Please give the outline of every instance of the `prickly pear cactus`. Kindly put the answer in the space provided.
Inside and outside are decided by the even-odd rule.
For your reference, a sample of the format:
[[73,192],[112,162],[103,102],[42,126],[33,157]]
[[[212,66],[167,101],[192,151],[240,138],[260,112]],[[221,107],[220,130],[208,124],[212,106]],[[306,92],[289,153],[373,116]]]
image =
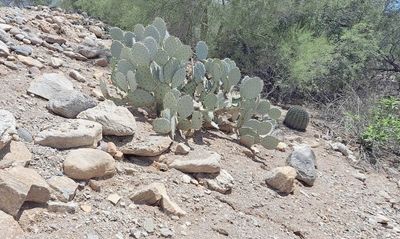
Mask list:
[[289,109],[284,120],[284,124],[288,127],[297,130],[301,131],[305,131],[308,125],[309,121],[309,115],[307,111],[301,107],[299,106],[294,106]]
[[[263,87],[263,81],[257,77],[252,78],[247,76],[242,79],[241,72],[233,60],[208,58],[209,49],[206,43],[202,41],[198,42],[193,52],[190,46],[185,45],[177,38],[168,33],[165,22],[160,18],[156,18],[151,25],[145,26],[138,24],[133,28],[134,32],[124,31],[118,28],[110,28],[110,34],[113,40],[110,51],[113,58],[113,68],[111,82],[125,98],[123,99],[135,107],[147,107],[157,112],[158,116],[153,122],[154,130],[161,134],[170,134],[174,138],[176,130],[186,131],[199,130],[206,124],[218,129],[218,118],[216,112],[227,109],[232,109],[233,114],[232,121],[236,123],[236,130],[240,137],[240,141],[247,146],[258,143],[267,148],[274,148],[277,144],[277,140],[269,136],[273,128],[274,121],[280,117],[280,110],[271,107],[270,103],[259,97]],[[101,88],[105,96],[109,97],[106,83],[102,82]]]

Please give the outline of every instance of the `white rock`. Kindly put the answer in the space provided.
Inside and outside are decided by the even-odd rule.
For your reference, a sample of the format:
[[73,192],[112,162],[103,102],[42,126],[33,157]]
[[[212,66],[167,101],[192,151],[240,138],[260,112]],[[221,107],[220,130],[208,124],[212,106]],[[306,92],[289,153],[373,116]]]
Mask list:
[[12,113],[8,111],[0,109],[0,150],[6,146],[11,140],[12,138],[12,134],[16,134],[16,121]]
[[60,149],[64,149],[80,147],[96,147],[98,143],[102,138],[102,126],[95,122],[84,120],[69,120],[65,122],[51,127],[40,132],[35,138],[35,143],[42,145]]
[[73,90],[73,83],[65,77],[65,75],[61,73],[47,73],[45,74],[31,82],[28,92],[36,95],[46,99],[48,100],[54,97],[60,92],[64,90]]
[[80,113],[77,118],[89,120],[94,121],[100,123],[103,127],[103,135],[128,136],[134,134],[136,129],[136,121],[134,117],[127,108],[120,106],[116,106],[111,100],[107,100],[102,102],[97,106],[89,109]]
[[175,150],[175,154],[184,155],[188,154],[190,151],[190,147],[189,147],[183,143],[179,143],[178,145],[177,143]]
[[112,156],[105,152],[100,150],[94,149],[78,149],[70,151],[66,158],[64,164],[64,172],[68,177],[79,180],[86,180],[94,178],[113,175],[116,171],[115,166],[115,161]]
[[196,177],[199,181],[207,186],[208,189],[219,192],[223,194],[225,194],[230,193],[234,185],[234,178],[225,170],[221,170],[219,174],[215,175],[211,174],[197,174]]
[[293,167],[287,166],[285,167],[281,167],[275,168],[268,172],[266,178],[266,182],[269,186],[278,191],[284,193],[289,193],[293,192],[295,179],[297,174],[295,169]]

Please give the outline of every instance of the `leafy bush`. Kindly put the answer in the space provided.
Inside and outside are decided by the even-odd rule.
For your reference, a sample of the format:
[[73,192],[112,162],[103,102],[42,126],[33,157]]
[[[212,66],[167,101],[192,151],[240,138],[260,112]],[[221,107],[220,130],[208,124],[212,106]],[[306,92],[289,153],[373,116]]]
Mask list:
[[371,123],[368,125],[362,135],[362,137],[366,144],[373,149],[377,149],[390,148],[393,150],[400,150],[400,99],[393,97],[388,97],[380,100],[373,110]]

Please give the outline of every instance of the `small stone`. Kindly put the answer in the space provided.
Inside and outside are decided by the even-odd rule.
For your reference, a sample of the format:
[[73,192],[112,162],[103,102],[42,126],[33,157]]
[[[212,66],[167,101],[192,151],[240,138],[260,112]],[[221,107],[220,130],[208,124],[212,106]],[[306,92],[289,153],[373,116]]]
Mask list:
[[98,58],[100,59],[96,59],[94,63],[96,66],[105,67],[109,66],[107,65],[109,64],[107,59],[105,58]]
[[78,208],[78,206],[76,203],[72,202],[65,203],[61,202],[51,201],[49,202],[48,203],[48,211],[58,213],[69,213],[73,214],[77,212]]
[[227,194],[231,192],[234,185],[234,180],[232,176],[225,170],[221,170],[219,174],[197,174],[196,177],[200,183],[204,184],[207,188],[211,190],[216,191],[223,194]]
[[184,143],[181,143],[177,144],[177,145],[175,149],[175,154],[184,155],[188,154],[190,152],[190,148],[186,145]]
[[113,175],[116,171],[115,166],[115,160],[108,154],[100,150],[87,148],[85,149],[78,149],[70,151],[66,157],[64,164],[64,172],[68,177],[79,180],[88,180],[94,178]]
[[155,229],[154,220],[151,218],[145,218],[143,222],[142,226],[146,232],[151,233],[153,233]]
[[18,45],[16,46],[12,46],[11,49],[13,51],[17,54],[20,55],[27,56],[31,55],[33,51],[32,47],[25,45]]
[[41,36],[43,40],[50,44],[57,43],[60,45],[62,45],[66,43],[66,40],[64,38],[52,35],[43,35]]
[[288,146],[286,146],[288,145],[282,142],[279,142],[279,143],[276,149],[282,152],[285,152]]
[[93,207],[87,204],[81,204],[80,206],[81,210],[87,213],[91,212],[92,208]]
[[33,57],[18,55],[17,57],[19,61],[28,66],[34,67],[38,67],[36,68],[40,69],[44,68],[44,66],[41,62],[37,60],[32,58]]
[[95,34],[97,36],[95,37],[101,38],[103,36],[103,32],[101,28],[97,26],[93,25],[89,26],[89,31]]
[[168,214],[176,215],[181,216],[186,215],[186,212],[181,209],[176,203],[172,201],[168,195],[164,184],[158,183],[153,183],[140,189],[131,195],[130,198],[136,204],[156,205],[159,206]]
[[10,142],[10,152],[8,153],[4,156],[2,161],[0,161],[0,166],[6,162],[11,165],[16,166],[20,166],[24,167],[28,165],[32,158],[32,155],[28,148],[26,147],[24,143],[15,141]]
[[60,59],[55,57],[51,57],[50,65],[54,68],[56,68],[56,69],[62,66],[63,66],[64,62],[64,61]]
[[23,128],[18,128],[17,131],[18,136],[24,141],[29,143],[32,142],[33,142],[33,138],[32,135],[27,129]]
[[119,148],[122,153],[126,155],[134,155],[148,157],[157,156],[168,150],[172,142],[169,136],[154,135],[150,135],[145,138],[141,139],[135,138],[126,142],[122,142]]
[[18,66],[12,62],[10,61],[4,61],[3,64],[9,68],[13,70],[17,70],[18,68]]
[[95,180],[89,180],[89,185],[91,189],[97,192],[100,192],[101,190],[101,186],[100,182],[99,182]]
[[181,178],[181,180],[183,183],[190,184],[192,179],[189,175],[185,174],[183,174]]
[[285,167],[281,167],[275,168],[267,173],[266,179],[266,183],[272,188],[277,190],[282,193],[286,193],[288,194],[294,191],[294,182],[297,174],[295,169],[293,167],[287,166]]
[[364,174],[359,172],[357,172],[353,174],[354,177],[362,182],[365,182],[367,178],[368,177]]
[[333,150],[341,152],[344,156],[348,156],[352,153],[351,152],[347,147],[347,146],[341,143],[337,142],[336,143],[332,143],[330,144]]
[[174,236],[174,233],[171,229],[167,228],[161,228],[160,230],[160,234],[162,237],[169,238]]
[[86,80],[79,72],[75,70],[71,70],[69,73],[69,76],[75,80],[79,82],[83,82],[82,83],[86,82]]
[[297,176],[296,178],[301,181],[310,186],[312,186],[313,185],[315,181],[317,176],[315,163],[316,159],[315,155],[310,146],[306,145],[297,145],[299,146],[294,146],[294,150],[288,158],[287,160],[287,164],[297,170]]
[[117,205],[121,198],[118,194],[112,194],[108,196],[107,199],[109,201],[114,205]]
[[67,177],[63,176],[54,176],[47,181],[50,186],[55,192],[58,199],[63,202],[67,202],[73,200],[74,197],[78,188],[78,184],[73,180]]

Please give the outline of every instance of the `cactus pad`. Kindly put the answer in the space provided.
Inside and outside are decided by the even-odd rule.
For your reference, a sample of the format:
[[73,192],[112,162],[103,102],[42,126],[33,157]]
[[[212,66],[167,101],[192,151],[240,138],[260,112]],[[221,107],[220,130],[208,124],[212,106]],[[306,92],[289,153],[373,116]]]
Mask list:
[[116,27],[111,27],[113,28],[110,28],[109,32],[113,40],[123,41],[124,37],[124,33],[123,32],[120,28]]
[[260,144],[267,149],[271,150],[276,148],[278,146],[279,142],[279,140],[271,136],[265,136],[260,139]]
[[186,95],[182,97],[181,97],[178,102],[178,106],[177,111],[179,116],[183,118],[186,118],[193,114],[194,108],[192,96]]
[[199,41],[196,46],[196,55],[198,60],[205,60],[207,58],[208,54],[208,48],[207,44],[203,41]]
[[153,121],[153,128],[155,131],[156,132],[162,134],[167,134],[171,132],[171,123],[168,119],[162,118],[158,118]]
[[247,99],[253,99],[257,97],[262,92],[263,88],[263,82],[260,78],[256,77],[252,78],[247,77],[249,78],[244,79],[241,85],[240,86],[240,92],[241,96]]

